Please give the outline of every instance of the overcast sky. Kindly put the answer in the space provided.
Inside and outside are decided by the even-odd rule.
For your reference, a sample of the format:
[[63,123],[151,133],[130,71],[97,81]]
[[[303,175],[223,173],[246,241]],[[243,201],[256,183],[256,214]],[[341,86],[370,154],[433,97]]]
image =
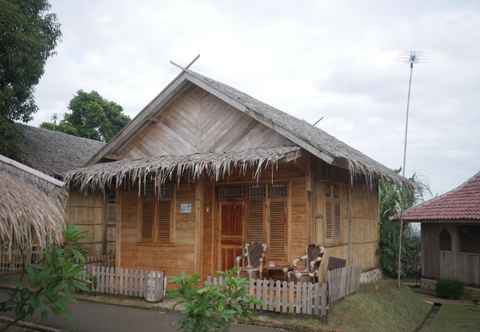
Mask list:
[[400,60],[412,48],[423,51],[426,61],[418,65],[414,72],[407,173],[416,173],[430,185],[435,195],[449,190],[480,170],[480,2],[476,1],[286,1],[68,1],[52,1],[53,11],[57,13],[62,26],[63,38],[57,49],[57,55],[49,59],[44,75],[35,93],[40,110],[31,122],[36,125],[66,111],[68,103],[78,89],[95,90],[105,97],[119,103],[132,118],[179,72],[169,63],[169,59],[185,65],[199,52],[202,58],[192,68],[206,75],[229,84],[297,117],[312,123],[322,116],[326,117],[317,126],[393,169],[401,165],[405,107],[408,78],[408,65]]

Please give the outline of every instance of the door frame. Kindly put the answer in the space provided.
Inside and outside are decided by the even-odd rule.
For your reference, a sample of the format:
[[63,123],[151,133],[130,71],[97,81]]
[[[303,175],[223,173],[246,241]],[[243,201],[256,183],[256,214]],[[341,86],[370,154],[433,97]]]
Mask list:
[[215,271],[222,271],[222,223],[223,205],[241,205],[241,222],[242,228],[241,245],[243,249],[245,242],[245,237],[246,233],[245,226],[245,211],[246,203],[244,199],[240,200],[224,201],[218,201],[218,217],[217,222],[218,226],[217,247],[216,253],[217,257],[215,260],[216,264],[215,265]]

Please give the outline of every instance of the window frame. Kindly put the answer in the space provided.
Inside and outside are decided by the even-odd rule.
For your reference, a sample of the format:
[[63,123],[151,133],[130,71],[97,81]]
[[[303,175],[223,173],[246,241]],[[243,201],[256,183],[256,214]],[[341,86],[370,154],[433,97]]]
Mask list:
[[[153,211],[152,234],[152,238],[144,238],[143,234],[144,223],[143,219],[144,213],[144,190],[139,197],[138,212],[139,227],[138,225],[138,244],[147,245],[168,246],[175,243],[174,237],[176,205],[176,186],[171,184],[170,193],[171,191],[171,196],[167,198],[160,196],[160,193],[153,189]],[[169,202],[170,215],[169,216],[169,228],[168,241],[161,240],[159,239],[160,215],[160,202],[168,202]]]
[[[337,183],[327,182],[326,184],[324,209],[325,213],[325,243],[332,244],[337,244],[341,242],[342,238],[342,207],[341,190],[341,186]],[[331,237],[329,234],[329,218],[331,218],[331,222],[334,228],[335,237]],[[330,203],[330,212],[327,207]],[[337,211],[338,213],[338,220],[337,217]]]

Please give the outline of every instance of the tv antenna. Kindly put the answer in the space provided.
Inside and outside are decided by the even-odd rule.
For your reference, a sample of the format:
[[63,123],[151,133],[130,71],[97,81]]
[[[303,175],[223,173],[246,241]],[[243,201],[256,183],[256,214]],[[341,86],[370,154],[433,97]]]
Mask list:
[[[408,63],[410,68],[409,75],[408,88],[406,108],[405,123],[404,140],[403,148],[402,171],[402,176],[405,177],[406,173],[407,143],[408,145],[408,132],[409,118],[411,95],[412,82],[414,65],[424,60],[423,56],[418,52],[412,49],[409,54],[405,56],[402,56],[402,60]],[[402,253],[403,230],[404,226],[403,215],[405,207],[403,200],[403,194],[400,197],[400,227],[399,238],[398,261],[398,268],[397,275],[398,287],[402,286],[401,285],[402,261],[401,263]]]
[[314,127],[321,121],[325,118],[325,116],[321,116],[318,120],[314,122],[312,126],[314,126]]

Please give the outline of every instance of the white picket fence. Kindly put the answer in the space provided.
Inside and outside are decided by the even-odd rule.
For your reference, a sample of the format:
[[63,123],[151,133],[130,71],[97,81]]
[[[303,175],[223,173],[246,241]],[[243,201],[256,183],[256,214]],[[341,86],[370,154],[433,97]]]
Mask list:
[[[249,294],[261,302],[261,305],[254,305],[252,309],[284,313],[288,313],[312,315],[318,315],[325,318],[328,309],[327,300],[327,289],[325,284],[321,285],[317,283],[303,282],[299,283],[275,280],[257,279],[250,279],[248,287]],[[216,285],[224,285],[223,277],[219,277],[209,277],[206,282]]]
[[355,292],[359,289],[360,283],[361,268],[358,266],[345,266],[347,267],[339,268],[334,270],[328,271],[327,275],[328,295],[329,300],[329,304],[333,304],[345,297]]
[[[316,315],[322,318],[326,317],[330,306],[337,302],[341,299],[359,290],[361,269],[359,266],[349,266],[332,270],[327,272],[327,282],[322,284],[318,283],[304,282],[291,282],[275,280],[257,279],[250,279],[248,286],[249,294],[259,300],[262,304],[253,306],[253,309],[283,313],[301,314],[310,315]],[[214,285],[223,285],[224,281],[223,276],[217,277],[208,277],[207,282]]]
[[0,247],[0,272],[6,273],[21,272],[24,268],[26,266],[33,263],[37,263],[40,259],[41,252],[39,248],[35,248],[27,250],[23,250],[16,248],[12,248]]
[[91,281],[91,291],[97,293],[112,295],[122,295],[136,297],[141,297],[157,299],[162,299],[166,293],[167,278],[163,272],[153,271],[148,271],[137,269],[118,268],[92,264],[85,266],[87,280]]

